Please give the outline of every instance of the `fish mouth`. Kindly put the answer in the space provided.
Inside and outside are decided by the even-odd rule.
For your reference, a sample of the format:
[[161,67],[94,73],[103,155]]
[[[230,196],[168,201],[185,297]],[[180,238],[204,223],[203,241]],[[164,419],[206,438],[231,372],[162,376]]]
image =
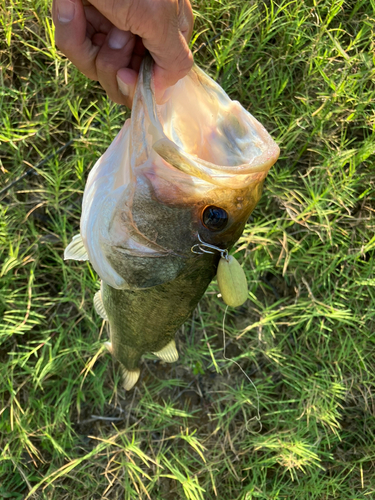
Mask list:
[[253,183],[263,181],[272,165],[276,162],[279,155],[279,149],[277,146],[272,149],[265,152],[253,162],[255,164],[245,164],[229,166],[216,165],[212,163],[192,156],[188,154],[167,138],[160,140],[153,144],[154,151],[166,162],[187,175],[199,178],[221,187],[236,189],[240,189]]
[[279,147],[260,123],[236,101],[232,101],[220,86],[195,65],[188,75],[171,88],[167,102],[161,105],[156,105],[153,82],[152,57],[146,57],[141,68],[132,114],[137,114],[137,103],[145,105],[150,122],[148,128],[151,148],[168,164],[189,176],[201,179],[217,186],[234,189],[239,189],[263,180],[272,166],[278,159],[280,152]]

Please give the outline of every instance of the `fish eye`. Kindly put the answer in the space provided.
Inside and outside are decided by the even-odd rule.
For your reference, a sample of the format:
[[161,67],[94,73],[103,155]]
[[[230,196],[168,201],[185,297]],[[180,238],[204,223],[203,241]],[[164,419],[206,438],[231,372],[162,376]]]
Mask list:
[[225,228],[228,222],[228,216],[227,212],[223,209],[215,206],[208,206],[203,210],[202,220],[205,227],[212,231],[219,231]]

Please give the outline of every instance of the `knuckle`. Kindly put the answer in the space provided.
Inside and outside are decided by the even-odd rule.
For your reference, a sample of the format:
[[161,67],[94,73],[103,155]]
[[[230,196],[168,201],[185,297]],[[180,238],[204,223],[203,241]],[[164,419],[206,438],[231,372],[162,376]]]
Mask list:
[[188,51],[186,55],[185,62],[185,67],[187,71],[190,71],[194,63],[194,60],[192,52],[191,52],[189,48]]
[[69,40],[69,38],[63,35],[60,31],[56,30],[55,33],[55,43],[58,48],[65,56],[69,57],[69,53],[71,52],[71,48]]
[[180,53],[176,61],[177,67],[177,71],[181,76],[181,78],[187,74],[191,69],[194,63],[193,56],[190,50],[186,47]]
[[114,62],[110,59],[105,57],[101,57],[99,56],[96,60],[96,65],[98,72],[104,76],[104,80],[114,79],[118,69]]
[[110,4],[109,11],[110,17],[114,23],[119,29],[127,31],[130,27],[130,21],[132,13],[136,7],[139,2],[135,0],[133,2],[125,1],[121,1],[123,2],[113,0]]
[[101,84],[106,92],[109,99],[114,102],[121,105],[124,105],[130,108],[131,106],[131,99],[126,97],[117,90],[105,88],[101,82]]

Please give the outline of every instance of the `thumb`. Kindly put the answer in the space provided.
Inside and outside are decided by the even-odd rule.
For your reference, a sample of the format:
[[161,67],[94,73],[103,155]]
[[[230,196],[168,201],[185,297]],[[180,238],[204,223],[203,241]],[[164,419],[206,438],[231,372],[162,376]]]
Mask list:
[[165,10],[164,12],[160,9],[152,15],[158,20],[155,23],[156,29],[146,33],[143,39],[144,46],[149,50],[155,62],[154,71],[154,81],[157,100],[161,100],[168,87],[172,86],[180,79],[187,75],[193,64],[193,57],[188,45],[192,32],[194,20],[190,4],[188,1],[181,1],[178,3],[174,1],[166,1],[163,6]]
[[193,15],[189,0],[130,0],[126,1],[118,0],[89,0],[95,7],[120,30],[129,31],[141,38],[144,46],[151,54],[155,62],[154,79],[156,94],[158,99],[166,90],[189,72],[193,64],[193,57],[187,42],[190,38],[193,26]]
[[[167,89],[177,83],[181,78],[185,77],[193,66],[193,57],[191,52],[187,45],[185,39],[180,41],[180,46],[171,50],[166,53],[161,53],[157,51],[149,49],[152,56],[155,62],[154,69],[154,81],[156,97],[157,101],[163,101],[163,98],[167,91]],[[145,45],[147,47],[146,42]]]

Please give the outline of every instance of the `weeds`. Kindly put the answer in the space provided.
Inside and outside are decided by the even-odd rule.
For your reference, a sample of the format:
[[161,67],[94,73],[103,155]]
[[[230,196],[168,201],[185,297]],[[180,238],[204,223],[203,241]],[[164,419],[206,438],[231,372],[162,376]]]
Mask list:
[[[3,2],[1,8],[1,92],[0,96],[1,186],[5,186],[72,138],[74,143],[2,195],[0,219],[0,497],[19,499],[214,499],[365,499],[374,497],[375,422],[374,403],[374,348],[375,306],[374,273],[375,126],[374,45],[375,7],[373,1],[243,2],[236,0],[205,0],[195,4],[196,21],[194,42],[196,61],[263,123],[280,145],[281,157],[268,176],[262,200],[254,212],[237,247],[250,287],[249,301],[240,309],[228,311],[226,322],[226,356],[232,360],[223,359],[222,324],[224,309],[214,282],[192,318],[179,333],[180,362],[167,367],[151,358],[144,359],[140,381],[132,393],[121,390],[119,369],[101,347],[107,336],[106,328],[93,311],[92,299],[98,287],[97,277],[88,264],[63,262],[63,249],[78,230],[82,196],[88,172],[113,139],[128,115],[123,108],[109,102],[97,83],[88,81],[55,48],[48,1]],[[233,361],[249,374],[260,396],[261,432],[256,418],[256,392]]]

